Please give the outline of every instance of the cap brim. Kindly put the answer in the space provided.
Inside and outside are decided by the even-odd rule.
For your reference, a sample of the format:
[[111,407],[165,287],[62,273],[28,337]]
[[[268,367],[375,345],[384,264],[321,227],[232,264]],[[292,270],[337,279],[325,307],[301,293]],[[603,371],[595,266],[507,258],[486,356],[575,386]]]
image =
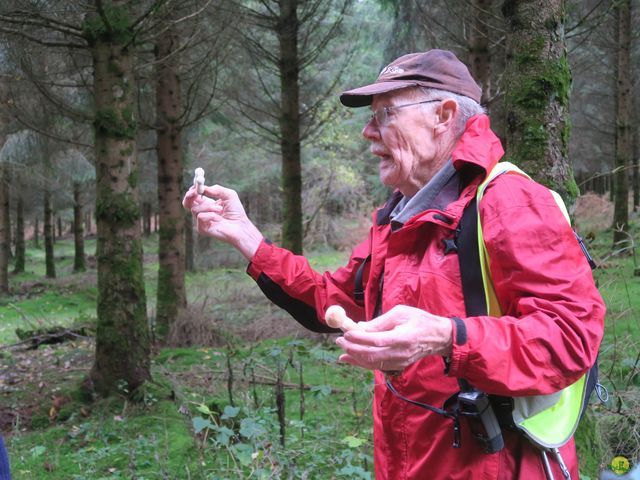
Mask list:
[[381,82],[372,84],[355,89],[343,92],[340,96],[340,100],[343,105],[347,107],[361,107],[371,105],[373,95],[381,94],[396,90],[418,85],[418,83],[414,81],[390,81],[388,82]]

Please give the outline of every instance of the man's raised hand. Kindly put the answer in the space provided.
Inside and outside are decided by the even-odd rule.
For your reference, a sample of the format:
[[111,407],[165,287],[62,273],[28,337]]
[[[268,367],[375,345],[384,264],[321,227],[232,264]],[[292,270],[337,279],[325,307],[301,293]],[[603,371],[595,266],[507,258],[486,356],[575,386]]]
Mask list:
[[259,231],[248,218],[237,193],[233,190],[217,185],[212,186],[203,186],[201,195],[199,195],[196,186],[191,187],[183,199],[183,205],[185,209],[190,210],[194,219],[198,233],[210,236],[233,246],[249,260],[253,257],[263,237]]

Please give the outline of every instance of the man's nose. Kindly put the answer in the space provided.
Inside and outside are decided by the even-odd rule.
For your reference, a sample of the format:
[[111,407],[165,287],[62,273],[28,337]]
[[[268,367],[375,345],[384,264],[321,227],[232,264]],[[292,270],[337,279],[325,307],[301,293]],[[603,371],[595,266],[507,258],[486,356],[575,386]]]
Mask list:
[[365,125],[362,131],[362,134],[364,138],[371,141],[375,141],[380,139],[380,132],[376,122],[373,116]]

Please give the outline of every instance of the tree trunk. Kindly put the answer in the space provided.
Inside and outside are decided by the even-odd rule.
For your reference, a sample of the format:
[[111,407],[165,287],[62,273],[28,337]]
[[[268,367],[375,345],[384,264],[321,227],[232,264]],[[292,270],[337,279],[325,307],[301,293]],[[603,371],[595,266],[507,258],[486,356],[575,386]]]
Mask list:
[[40,249],[39,242],[39,227],[40,229],[39,222],[39,218],[36,214],[34,225],[34,238],[33,236],[34,244],[34,248]]
[[151,234],[151,224],[152,208],[150,202],[143,202],[142,209],[143,207],[143,233],[146,238]]
[[192,221],[192,217],[190,213],[186,212],[184,217],[185,225],[185,265],[186,271],[192,272],[195,271],[194,253],[194,249],[195,245],[194,238]]
[[628,168],[632,162],[632,130],[631,119],[632,105],[630,48],[631,40],[631,7],[630,0],[622,0],[617,3],[615,8],[617,17],[618,35],[617,70],[616,109],[616,138],[614,180],[614,198],[613,241],[614,245],[629,240],[627,236],[629,218],[628,205]]
[[3,218],[5,234],[7,239],[3,247],[6,249],[6,254],[7,262],[10,262],[13,256],[11,245],[12,234],[11,223],[11,217],[10,186],[12,181],[10,168],[5,163],[4,170],[4,183],[5,193],[3,196],[3,202],[0,207],[5,211]]
[[561,194],[566,203],[572,203],[578,195],[578,189],[573,177],[568,155],[570,129],[569,116],[569,94],[571,78],[566,52],[563,21],[564,11],[562,0],[506,0],[501,8],[507,23],[507,68],[505,75],[506,94],[505,98],[507,159],[518,165],[535,179]]
[[412,0],[396,0],[393,2],[387,2],[393,9],[394,16],[391,28],[392,34],[388,36],[388,40],[384,50],[383,64],[387,64],[399,57],[408,53],[419,51],[416,41],[420,41],[420,35],[419,28],[430,28],[426,25],[420,26],[420,22],[416,21],[419,9],[416,2]]
[[[633,171],[633,175],[632,179],[633,185],[633,211],[637,212],[640,205],[640,129],[636,129],[634,137]],[[635,116],[640,120],[640,115]]]
[[56,220],[57,220],[57,232],[58,230],[57,238],[60,239],[62,238],[63,234],[63,227],[62,220],[60,216],[58,216]]
[[157,174],[159,225],[159,259],[157,293],[156,338],[162,342],[166,339],[172,325],[186,306],[184,244],[184,215],[181,201],[182,169],[181,127],[180,122],[183,111],[180,80],[177,71],[175,51],[179,48],[179,38],[175,29],[171,28],[158,39],[156,44],[157,74],[156,92],[157,144],[156,148],[158,161]]
[[73,224],[75,249],[73,272],[83,272],[86,268],[85,263],[84,240],[83,217],[83,209],[81,183],[77,182],[73,182],[73,188],[74,204],[73,208],[74,216],[74,220]]
[[91,235],[92,233],[93,228],[92,223],[92,212],[88,210],[85,214],[85,231],[87,235]]
[[299,89],[298,28],[297,8],[298,0],[281,0],[280,5],[280,23],[277,31],[280,49],[279,67],[281,86],[281,104],[280,119],[282,166],[283,206],[282,246],[297,254],[302,254],[302,238],[303,234],[302,217],[302,203],[301,192],[302,186],[300,140]]
[[614,174],[612,173],[608,173],[606,178],[607,182],[607,190],[609,194],[609,199],[613,204],[615,200],[615,185]]
[[89,376],[95,391],[102,396],[117,392],[132,392],[150,378],[150,338],[147,318],[143,271],[143,262],[138,191],[138,172],[136,142],[137,120],[135,116],[135,79],[133,71],[133,52],[130,46],[132,17],[124,2],[115,0],[100,14],[108,20],[108,25],[97,15],[88,16],[83,29],[89,37],[94,65],[96,189],[97,259],[98,294],[95,362]]
[[6,228],[6,223],[5,218],[8,213],[4,207],[7,202],[6,198],[9,194],[8,182],[6,180],[5,173],[7,169],[6,164],[0,161],[0,296],[7,295],[9,291],[8,270],[8,265],[9,261],[7,243],[10,243],[10,233]]
[[491,98],[491,60],[489,48],[489,13],[492,4],[492,0],[473,0],[472,11],[473,14],[469,31],[468,41],[469,45],[469,65],[473,78],[478,82],[482,89],[482,98],[481,103],[484,104]]
[[56,278],[54,251],[54,234],[53,213],[51,201],[51,194],[47,186],[44,190],[43,196],[44,198],[44,233],[45,253],[46,275],[47,278]]
[[18,195],[16,203],[16,215],[15,246],[15,254],[14,273],[21,273],[25,271],[25,255],[26,251],[25,242],[24,213],[24,202],[21,196]]

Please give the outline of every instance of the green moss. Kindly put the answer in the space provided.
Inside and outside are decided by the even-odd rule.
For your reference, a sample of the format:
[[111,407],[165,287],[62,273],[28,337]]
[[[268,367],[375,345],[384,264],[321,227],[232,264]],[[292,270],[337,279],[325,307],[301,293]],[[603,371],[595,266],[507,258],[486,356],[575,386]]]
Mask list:
[[516,61],[520,64],[526,62],[530,68],[529,73],[513,90],[510,95],[514,104],[525,110],[531,111],[543,109],[552,100],[557,100],[562,106],[567,107],[569,103],[571,80],[571,74],[567,58],[563,57],[554,62],[533,61],[530,56],[531,49],[526,49],[522,55],[518,56]]
[[121,226],[132,226],[140,217],[140,211],[138,203],[134,201],[129,193],[118,193],[106,191],[101,191],[96,200],[96,207],[95,214],[97,220],[107,220],[112,224],[117,224]]
[[511,154],[511,161],[517,164],[522,165],[526,162],[536,161],[544,157],[546,151],[548,139],[548,134],[541,120],[534,116],[530,116],[527,120],[524,130],[519,142],[519,148],[515,150],[516,154]]
[[107,64],[107,69],[108,71],[116,76],[120,77],[125,74],[119,64],[111,59],[110,59]]
[[571,123],[570,118],[566,118],[561,134],[562,146],[562,153],[564,157],[568,157],[570,138],[572,126]]
[[[127,125],[136,125],[135,113],[133,108],[130,104],[122,109],[122,118]],[[122,83],[127,83],[128,85],[128,82],[124,82]]]
[[137,168],[136,170],[131,171],[127,178],[127,182],[128,184],[132,189],[137,187],[138,183],[139,175]]
[[99,15],[95,15],[87,16],[83,25],[83,30],[89,42],[92,43],[98,41],[113,42],[119,44],[127,44],[132,37],[132,26],[133,20],[128,10],[125,6],[105,5],[103,9],[105,18]]
[[119,151],[119,154],[124,157],[128,157],[132,155],[134,150],[134,148],[132,144],[131,143],[128,147],[124,148]]
[[174,219],[168,219],[164,224],[160,226],[159,231],[159,240],[167,242],[168,241],[172,241],[176,236],[178,231],[177,226],[178,220]]
[[[545,45],[544,37],[537,37],[530,45],[523,47],[523,51],[519,53],[515,60],[525,70],[526,74],[513,84],[507,98],[507,104],[511,105],[510,119],[512,131],[522,131],[519,137],[513,139],[518,148],[511,148],[512,152],[518,152],[511,158],[516,164],[537,163],[544,159],[549,140],[545,115],[550,104],[555,102],[568,109],[571,80],[571,76],[567,59],[563,57],[554,62],[541,60],[541,52]],[[571,126],[567,121],[562,130],[562,154],[567,156]],[[564,186],[557,186],[559,190],[565,191]],[[574,187],[566,186],[573,191]]]
[[518,66],[523,67],[536,64],[538,63],[545,45],[546,41],[543,36],[539,36],[533,39],[519,51],[517,56],[514,59]]
[[[141,240],[130,240],[126,242],[115,242],[111,243],[109,252],[99,252],[98,259],[109,266],[111,277],[109,280],[114,287],[119,287],[118,283],[122,280],[127,282],[132,294],[136,291],[144,297],[144,293],[142,255]],[[121,305],[116,305],[112,308],[121,308]],[[121,293],[116,288],[116,293]],[[99,297],[98,304],[102,300]]]
[[104,108],[97,110],[94,122],[94,126],[96,133],[110,137],[120,139],[135,139],[137,128],[137,123],[132,109],[128,107],[123,109],[120,113],[115,108]]
[[44,429],[50,426],[51,422],[48,416],[44,414],[40,414],[32,416],[30,424],[31,424],[31,429],[37,430]]
[[[139,239],[116,235],[108,242],[99,242],[98,261],[98,292],[97,309],[98,319],[96,335],[96,365],[100,366],[91,370],[91,377],[95,390],[98,394],[106,396],[112,393],[122,393],[121,385],[128,385],[130,392],[149,379],[149,334],[147,318],[142,262],[142,247]],[[108,362],[104,360],[105,356],[111,358]]]
[[564,189],[567,193],[570,202],[573,202],[580,194],[579,188],[572,174],[569,178],[564,185]]

